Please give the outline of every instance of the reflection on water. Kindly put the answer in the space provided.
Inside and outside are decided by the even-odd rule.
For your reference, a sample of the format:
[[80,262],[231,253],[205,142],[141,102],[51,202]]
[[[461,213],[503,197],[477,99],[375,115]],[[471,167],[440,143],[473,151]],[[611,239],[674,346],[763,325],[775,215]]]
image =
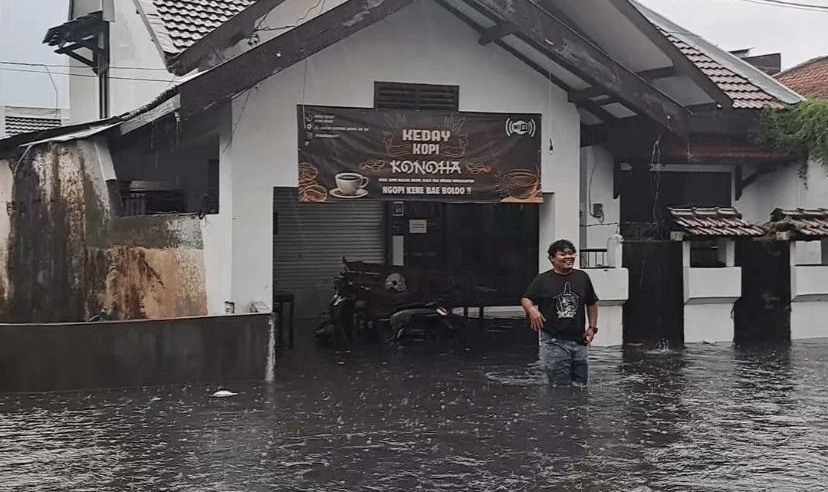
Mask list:
[[591,386],[585,391],[547,387],[536,359],[537,341],[500,329],[469,353],[429,349],[365,349],[345,356],[306,347],[280,358],[274,383],[233,384],[228,388],[240,394],[227,398],[211,398],[216,386],[157,387],[110,391],[0,395],[0,490],[407,490],[555,490],[686,491],[826,490],[828,480],[828,363],[828,339],[794,343],[790,346],[735,349],[728,344],[692,345],[683,351],[623,352],[619,349],[595,348],[591,350]]

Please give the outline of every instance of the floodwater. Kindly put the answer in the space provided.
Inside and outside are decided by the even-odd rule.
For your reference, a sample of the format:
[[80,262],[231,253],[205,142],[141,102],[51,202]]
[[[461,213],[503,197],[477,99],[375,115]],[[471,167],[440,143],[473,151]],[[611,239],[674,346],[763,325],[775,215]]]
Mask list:
[[[467,352],[437,347],[362,348],[345,355],[304,345],[279,357],[274,382],[239,383],[32,394],[0,394],[0,490],[122,491],[127,490],[269,491],[273,490],[412,491],[474,490],[479,491],[570,490],[601,491],[828,491],[828,339],[793,342],[790,346],[737,348],[728,343],[691,345],[680,351],[662,350],[623,353],[619,348],[591,348],[591,383],[587,391],[548,387],[536,362],[537,342],[520,323],[511,328],[491,323],[479,336],[482,341]],[[224,398],[210,397],[220,386],[239,394]]]

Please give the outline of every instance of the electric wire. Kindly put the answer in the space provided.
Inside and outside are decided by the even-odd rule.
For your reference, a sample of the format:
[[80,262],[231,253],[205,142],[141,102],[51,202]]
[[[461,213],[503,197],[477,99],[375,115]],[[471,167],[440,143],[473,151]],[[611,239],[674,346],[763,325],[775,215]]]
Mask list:
[[[97,78],[99,76],[92,74],[71,73],[63,72],[51,72],[43,70],[36,70],[20,69],[0,67],[0,71],[12,72],[33,73],[74,77]],[[137,81],[156,82],[169,83],[171,79],[161,79],[117,76],[109,75],[108,79]]]
[[799,10],[821,12],[828,12],[828,4],[813,4],[779,0],[707,0],[709,1],[720,4],[737,1],[772,7],[783,8],[794,10]]
[[[35,63],[30,62],[8,61],[0,60],[0,65],[14,65],[36,67],[68,68],[71,66],[64,64],[57,64]],[[167,72],[166,68],[139,67],[135,66],[117,66],[113,65],[108,67],[111,69],[135,70],[158,71]]]
[[788,8],[795,10],[817,11],[828,12],[828,5],[805,4],[805,3],[783,1],[781,0],[737,0],[744,2],[775,7]]

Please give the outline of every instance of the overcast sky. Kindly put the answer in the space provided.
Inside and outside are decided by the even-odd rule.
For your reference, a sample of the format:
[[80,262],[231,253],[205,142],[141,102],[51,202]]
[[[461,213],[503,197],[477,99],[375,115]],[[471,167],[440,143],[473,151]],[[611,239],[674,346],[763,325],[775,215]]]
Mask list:
[[[642,4],[725,50],[752,48],[751,55],[782,53],[782,68],[786,69],[815,57],[828,55],[828,0],[637,0]],[[784,2],[820,6],[825,6],[824,10],[769,5],[768,3],[778,3]]]
[[[643,4],[698,35],[726,50],[752,48],[753,55],[781,52],[783,70],[811,58],[828,54],[828,0],[638,0]],[[53,53],[53,49],[41,43],[47,29],[66,21],[69,0],[0,0],[0,62],[42,63],[52,65],[66,63],[66,57]],[[27,106],[55,107],[56,97],[58,106],[65,106],[66,77],[53,74],[54,85],[47,74],[24,72],[30,70],[43,72],[45,68],[0,64],[0,104]],[[810,5],[825,6],[825,10],[772,6],[767,2],[791,2]],[[54,72],[65,71],[57,67],[49,67]]]
[[54,53],[54,48],[41,44],[45,34],[49,28],[67,21],[69,0],[0,0],[0,62],[12,62],[17,64],[0,63],[0,104],[13,106],[56,107],[56,99],[58,107],[66,106],[65,96],[67,82],[66,77],[54,74],[66,71],[63,67],[48,66],[53,75],[51,79],[42,66],[32,66],[20,65],[16,63],[34,63],[50,65],[58,65],[67,63],[65,56]]

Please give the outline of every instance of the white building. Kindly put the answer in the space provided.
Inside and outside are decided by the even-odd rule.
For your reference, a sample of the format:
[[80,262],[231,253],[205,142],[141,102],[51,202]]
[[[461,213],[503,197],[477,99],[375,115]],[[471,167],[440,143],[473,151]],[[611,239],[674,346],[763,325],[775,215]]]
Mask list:
[[[112,66],[164,66],[181,77],[195,69],[210,69],[178,83],[147,86],[109,80],[111,114],[127,113],[62,140],[87,139],[74,152],[85,157],[107,220],[95,220],[92,228],[108,238],[93,247],[111,262],[123,249],[134,255],[111,269],[106,282],[92,288],[99,307],[110,309],[133,280],[126,272],[139,257],[159,273],[157,281],[139,283],[138,298],[182,299],[175,289],[186,291],[186,302],[156,302],[142,312],[149,317],[224,313],[230,302],[241,311],[284,290],[295,293],[298,311],[314,316],[323,306],[342,258],[413,266],[468,267],[488,279],[487,287],[503,289],[502,302],[515,302],[527,277],[548,267],[546,248],[555,238],[570,237],[581,249],[601,300],[602,344],[648,339],[625,325],[625,301],[650,302],[633,291],[618,237],[641,239],[637,207],[685,204],[681,182],[710,179],[709,196],[734,204],[737,166],[761,166],[770,161],[784,164],[786,156],[741,143],[763,106],[780,107],[802,99],[738,59],[702,42],[689,43],[679,29],[655,14],[627,1],[547,2],[543,8],[528,0],[407,0],[323,2],[317,10],[298,0],[235,2],[241,9],[220,15],[220,28],[199,32],[200,15],[172,12],[181,1],[136,0],[137,16],[117,3],[111,14],[105,2],[94,21],[110,25]],[[457,114],[537,115],[539,183],[533,204],[473,203],[464,200],[332,199],[323,204],[299,202],[300,107],[359,108],[375,115],[394,107]],[[148,240],[148,219],[122,216],[150,210],[180,213],[161,218],[170,241]],[[641,169],[646,176],[663,178],[674,187],[647,203],[641,181],[626,179]],[[73,90],[73,120],[96,117],[78,115],[74,101],[98,98],[89,84]],[[116,56],[117,46],[132,35],[140,51]],[[75,15],[92,15],[94,8],[76,1]],[[81,33],[75,18],[58,31]],[[190,27],[189,45],[172,49]],[[40,160],[50,152],[41,146],[33,150]],[[163,278],[186,279],[187,288]],[[149,45],[155,44],[156,60],[151,60]],[[743,201],[755,188],[745,186]]]

